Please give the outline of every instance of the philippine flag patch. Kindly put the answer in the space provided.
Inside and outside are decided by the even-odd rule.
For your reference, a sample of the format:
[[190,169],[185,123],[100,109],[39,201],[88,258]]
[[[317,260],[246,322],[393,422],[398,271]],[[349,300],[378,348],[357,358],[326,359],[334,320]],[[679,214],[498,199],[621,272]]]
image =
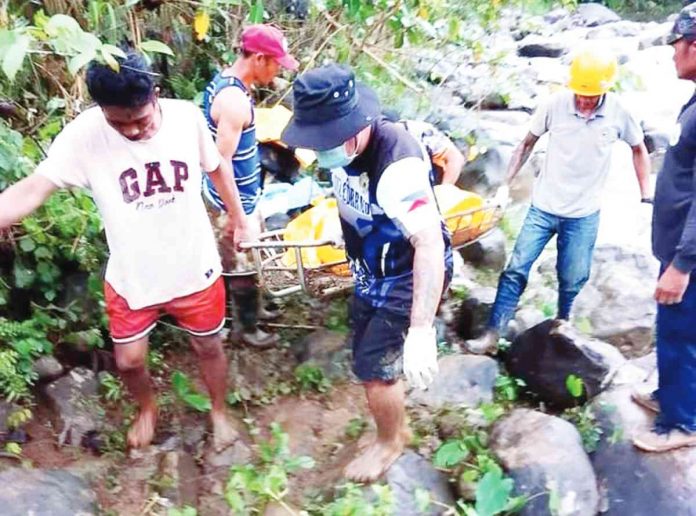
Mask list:
[[425,192],[420,192],[411,195],[403,200],[411,204],[410,205],[407,211],[409,213],[423,206],[428,205],[429,199]]

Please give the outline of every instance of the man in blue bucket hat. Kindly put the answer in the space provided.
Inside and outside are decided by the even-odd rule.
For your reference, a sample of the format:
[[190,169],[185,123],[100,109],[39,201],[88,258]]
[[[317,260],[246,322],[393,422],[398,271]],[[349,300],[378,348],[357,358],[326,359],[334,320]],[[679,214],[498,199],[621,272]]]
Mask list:
[[[658,389],[652,393],[633,392],[634,401],[656,414],[654,428],[634,436],[634,445],[644,451],[663,452],[687,446],[696,446],[696,324],[696,204],[696,93],[682,109],[661,170],[656,181],[653,220],[653,252],[661,264],[655,295],[658,306],[656,326],[656,341],[658,368]],[[696,81],[696,4],[690,4],[679,13],[667,42],[674,47],[674,61],[678,78]]]
[[337,199],[346,248],[356,285],[351,313],[353,362],[354,373],[364,384],[369,407],[377,426],[377,437],[345,470],[346,477],[358,481],[374,481],[399,457],[410,438],[404,407],[405,392],[401,377],[402,371],[411,385],[425,389],[438,371],[434,317],[444,289],[451,275],[452,259],[449,237],[436,204],[429,178],[430,166],[424,150],[402,125],[384,119],[375,91],[357,82],[351,69],[333,64],[305,72],[293,83],[294,115],[282,136],[287,145],[316,150],[319,167],[331,170],[334,193]]

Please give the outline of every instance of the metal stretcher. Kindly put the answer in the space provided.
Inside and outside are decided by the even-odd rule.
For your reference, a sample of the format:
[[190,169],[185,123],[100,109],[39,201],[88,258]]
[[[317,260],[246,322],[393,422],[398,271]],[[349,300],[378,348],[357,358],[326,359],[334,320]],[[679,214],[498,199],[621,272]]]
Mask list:
[[[303,262],[302,248],[318,247],[328,245],[339,247],[343,245],[331,240],[317,240],[289,241],[283,240],[284,229],[262,233],[258,241],[241,244],[243,249],[251,249],[261,288],[271,297],[282,297],[300,292],[304,292],[315,297],[326,297],[351,288],[353,283],[347,260],[313,266],[309,266]],[[458,249],[471,245],[492,231],[499,223],[504,213],[504,207],[489,201],[480,207],[449,215],[444,220],[451,234],[453,248]],[[289,266],[283,263],[283,257],[289,252],[294,253],[295,265]]]

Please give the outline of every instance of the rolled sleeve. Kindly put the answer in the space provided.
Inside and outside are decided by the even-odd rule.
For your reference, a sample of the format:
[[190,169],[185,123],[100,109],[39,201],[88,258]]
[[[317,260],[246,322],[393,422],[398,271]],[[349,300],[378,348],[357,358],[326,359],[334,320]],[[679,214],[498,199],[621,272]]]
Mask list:
[[441,223],[441,216],[437,207],[429,180],[429,171],[425,162],[421,159],[413,157],[408,157],[393,163],[383,172],[378,184],[376,194],[378,204],[383,208],[387,216],[393,220],[405,235],[409,238],[422,230]]
[[89,181],[85,173],[83,161],[78,157],[82,155],[80,150],[84,148],[84,141],[80,142],[81,138],[74,126],[69,124],[57,136],[49,149],[47,156],[37,167],[35,173],[47,178],[59,188],[77,187],[82,188],[89,188]]
[[549,122],[550,102],[545,102],[538,107],[531,118],[529,130],[534,136],[539,137],[546,133],[549,129],[550,121]]

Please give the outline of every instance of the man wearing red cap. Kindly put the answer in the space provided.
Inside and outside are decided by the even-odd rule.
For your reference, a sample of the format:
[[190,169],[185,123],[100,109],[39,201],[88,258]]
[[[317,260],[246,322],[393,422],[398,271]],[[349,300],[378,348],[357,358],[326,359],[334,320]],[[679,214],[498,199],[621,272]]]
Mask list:
[[[242,33],[240,45],[241,54],[232,65],[225,68],[208,84],[204,96],[204,112],[208,126],[224,159],[231,162],[242,205],[250,223],[259,231],[263,222],[256,207],[262,191],[261,175],[256,140],[253,101],[250,91],[252,86],[262,86],[270,84],[282,68],[294,70],[299,66],[297,60],[288,53],[286,39],[278,28],[267,24],[248,26]],[[231,295],[236,307],[242,331],[242,340],[249,345],[261,348],[269,347],[277,342],[277,336],[265,333],[257,327],[259,312],[259,294],[255,273],[246,255],[238,253],[233,249],[222,249],[224,269],[233,274],[230,279]],[[212,181],[206,180],[203,189],[204,195],[212,209],[226,218],[226,208]]]

